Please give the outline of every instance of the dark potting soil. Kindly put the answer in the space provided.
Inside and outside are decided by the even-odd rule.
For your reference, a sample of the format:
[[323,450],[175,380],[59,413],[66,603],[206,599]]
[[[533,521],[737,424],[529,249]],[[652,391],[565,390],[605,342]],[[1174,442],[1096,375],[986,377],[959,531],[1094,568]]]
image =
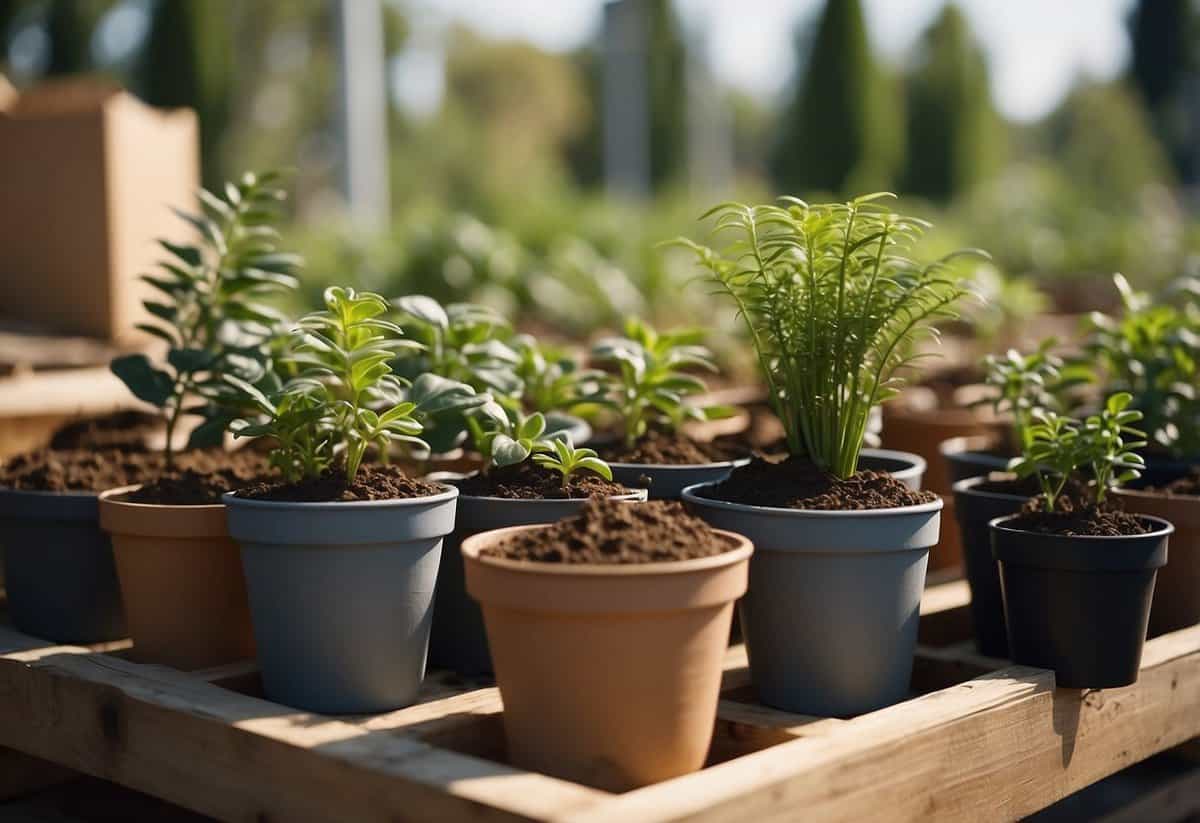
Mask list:
[[986,480],[972,487],[972,491],[1018,496],[1028,498],[1033,497],[1041,493],[1041,488],[1035,476],[1029,476],[1025,478],[1018,478],[1013,475],[1003,472],[993,472],[988,474]]
[[1146,490],[1150,491],[1181,496],[1200,496],[1200,471],[1194,469],[1191,473],[1175,480],[1162,487],[1151,487]]
[[632,446],[628,446],[622,442],[596,446],[599,456],[610,463],[622,463],[664,465],[694,465],[728,461],[748,456],[748,451],[715,442],[703,442],[694,440],[679,432],[649,431]]
[[[249,453],[209,450],[185,452],[175,455],[173,470],[166,471],[163,453],[142,451],[132,447],[113,448],[56,450],[42,449],[16,456],[0,465],[0,487],[24,490],[62,492],[70,491],[97,492],[125,485],[148,484],[145,488],[129,498],[137,502],[183,505],[217,502],[220,496],[215,489],[232,490],[267,474],[267,464],[261,456]],[[204,480],[210,476],[214,478],[209,484]]]
[[390,465],[361,465],[353,483],[348,485],[343,472],[339,470],[330,471],[318,478],[291,484],[280,481],[260,482],[238,491],[238,496],[254,500],[297,502],[351,502],[417,498],[439,494],[446,490],[438,484],[409,477],[399,466]]
[[139,411],[121,411],[108,414],[89,417],[67,423],[54,432],[48,447],[55,450],[119,449],[135,451],[147,451],[147,439],[165,429],[161,416]]
[[558,499],[599,498],[632,493],[631,489],[591,473],[572,476],[564,489],[560,474],[528,460],[518,464],[493,469],[486,474],[477,473],[453,482],[465,496],[492,497],[510,499]]
[[1037,533],[1070,536],[1123,536],[1145,534],[1152,531],[1142,519],[1110,505],[1100,508],[1090,503],[1081,504],[1065,494],[1057,499],[1055,512],[1045,512],[1040,498],[1032,498],[1024,504],[1021,514],[1006,525],[1011,528]]
[[735,542],[716,533],[703,521],[691,515],[677,501],[656,501],[641,503],[593,499],[584,505],[578,514],[565,518],[546,528],[524,531],[485,550],[482,554],[506,559],[550,563],[583,564],[636,564],[676,561],[717,555],[735,548]]
[[735,469],[727,479],[712,487],[701,490],[701,494],[709,499],[766,507],[817,510],[861,510],[906,507],[935,501],[938,496],[931,491],[913,491],[888,473],[862,470],[845,479],[838,479],[818,468],[806,459],[793,457],[777,462],[755,457],[748,465]]

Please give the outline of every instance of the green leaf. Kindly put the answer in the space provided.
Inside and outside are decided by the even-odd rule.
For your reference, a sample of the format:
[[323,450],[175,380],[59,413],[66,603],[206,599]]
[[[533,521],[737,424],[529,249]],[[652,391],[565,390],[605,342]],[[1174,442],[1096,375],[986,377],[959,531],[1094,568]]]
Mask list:
[[193,267],[199,266],[202,262],[202,253],[197,247],[188,245],[177,244],[163,239],[157,240],[161,247],[180,260],[188,266]]
[[122,381],[137,398],[157,407],[163,407],[172,396],[174,382],[169,374],[152,366],[148,358],[142,354],[133,354],[115,358],[110,365],[111,371]]
[[207,369],[212,363],[214,359],[213,353],[209,350],[193,348],[182,349],[178,348],[173,348],[168,351],[167,362],[180,373],[189,373]]
[[399,298],[394,301],[395,306],[402,312],[417,320],[437,329],[446,330],[449,326],[449,318],[446,312],[438,302],[429,297],[421,295],[410,295]]
[[518,464],[522,462],[530,456],[531,451],[530,447],[504,434],[497,434],[492,443],[492,462],[499,467]]

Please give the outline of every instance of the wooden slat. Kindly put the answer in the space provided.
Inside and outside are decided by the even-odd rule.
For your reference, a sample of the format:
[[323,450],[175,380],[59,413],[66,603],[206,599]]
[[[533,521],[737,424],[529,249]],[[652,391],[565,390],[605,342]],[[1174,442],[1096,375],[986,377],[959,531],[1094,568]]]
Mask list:
[[0,745],[8,746],[163,798],[220,819],[332,820],[407,820],[419,809],[418,819],[450,819],[466,817],[477,820],[542,819],[597,802],[608,795],[587,788],[434,747],[413,738],[367,730],[339,720],[295,712],[272,703],[228,691],[172,670],[140,665],[102,655],[56,654],[43,650],[31,661],[0,659]]
[[48,761],[32,757],[11,749],[0,748],[0,801],[6,800],[24,795],[77,778],[77,773]]
[[632,820],[766,821],[795,819],[798,812],[813,820],[1013,820],[1036,811],[1131,764],[1200,734],[1200,626],[1150,641],[1139,683],[1129,688],[1087,692],[1054,688],[1053,672],[1016,666],[849,721],[824,735],[799,739],[666,783],[624,794],[607,804],[566,816],[575,823]]

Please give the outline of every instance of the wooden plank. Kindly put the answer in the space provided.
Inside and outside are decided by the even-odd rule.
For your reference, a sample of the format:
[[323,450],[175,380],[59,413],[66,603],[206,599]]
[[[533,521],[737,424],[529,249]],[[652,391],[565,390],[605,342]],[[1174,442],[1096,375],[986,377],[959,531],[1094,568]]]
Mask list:
[[56,654],[43,650],[32,660],[0,659],[0,743],[225,820],[269,819],[292,820],[409,820],[417,809],[421,819],[538,820],[593,804],[608,795],[565,782],[437,748],[411,737],[371,731],[341,720],[306,714],[226,690],[169,669],[140,665],[102,655]]
[[798,811],[813,820],[1016,820],[1131,764],[1200,734],[1200,625],[1150,642],[1139,683],[1129,688],[1089,692],[1054,688],[1053,672],[1016,666],[849,721],[819,737],[802,738],[660,785],[624,794],[607,804],[565,816],[575,823],[634,820],[766,821],[794,819]]
[[77,773],[51,762],[38,758],[34,758],[12,749],[0,748],[0,800],[5,800],[29,794],[79,777]]

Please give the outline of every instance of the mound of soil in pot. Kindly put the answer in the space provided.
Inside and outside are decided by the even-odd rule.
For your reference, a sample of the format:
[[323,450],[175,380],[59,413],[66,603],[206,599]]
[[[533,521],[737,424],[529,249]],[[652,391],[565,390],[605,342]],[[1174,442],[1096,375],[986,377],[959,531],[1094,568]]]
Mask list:
[[128,502],[163,505],[208,505],[220,503],[221,495],[247,487],[261,481],[270,475],[271,469],[263,455],[254,452],[241,451],[232,453],[200,453],[185,456],[185,462],[189,467],[163,474],[120,499]]
[[678,501],[656,501],[641,503],[594,499],[585,504],[578,514],[563,519],[548,527],[524,531],[482,551],[483,555],[515,560],[551,563],[582,564],[637,564],[677,561],[717,555],[735,548],[737,543],[714,532],[703,520],[690,516]]
[[519,464],[492,469],[486,474],[475,474],[454,482],[464,496],[493,497],[509,499],[562,499],[599,498],[632,493],[632,489],[590,473],[572,476],[564,489],[561,474],[527,460]]
[[399,466],[390,465],[361,465],[353,482],[348,483],[342,470],[332,470],[317,478],[304,480],[298,483],[272,482],[260,482],[239,490],[237,496],[255,500],[290,502],[350,502],[418,498],[442,493],[446,490],[438,484],[409,477]]
[[39,450],[16,456],[0,465],[0,487],[21,490],[63,492],[99,492],[124,485],[161,483],[164,490],[158,500],[150,489],[143,490],[136,502],[180,504],[214,502],[220,497],[203,496],[195,490],[200,482],[187,476],[219,475],[225,479],[213,480],[217,484],[225,483],[227,491],[266,474],[266,462],[261,456],[249,453],[209,450],[184,452],[176,455],[173,469],[166,473],[164,456],[160,453],[120,447],[104,449]]
[[150,413],[137,411],[122,411],[86,418],[69,422],[54,432],[48,447],[54,450],[119,449],[145,452],[148,439],[154,435],[165,430],[161,417]]
[[777,462],[757,457],[748,464],[734,470],[728,478],[716,485],[700,490],[701,495],[714,500],[767,507],[815,510],[856,510],[894,508],[917,505],[937,500],[937,495],[929,491],[913,491],[887,472],[859,471],[847,479],[839,479],[823,471],[806,459],[793,457]]
[[1036,533],[1069,536],[1123,536],[1145,534],[1153,530],[1141,519],[1112,506],[1098,507],[1090,503],[1080,503],[1068,496],[1062,496],[1057,500],[1055,512],[1045,512],[1040,498],[1033,498],[1025,503],[1019,516],[1008,523],[1007,527]]
[[632,446],[628,446],[622,442],[595,446],[601,458],[611,463],[649,464],[656,465],[696,465],[733,460],[748,456],[748,450],[721,443],[696,441],[679,432],[649,431]]

